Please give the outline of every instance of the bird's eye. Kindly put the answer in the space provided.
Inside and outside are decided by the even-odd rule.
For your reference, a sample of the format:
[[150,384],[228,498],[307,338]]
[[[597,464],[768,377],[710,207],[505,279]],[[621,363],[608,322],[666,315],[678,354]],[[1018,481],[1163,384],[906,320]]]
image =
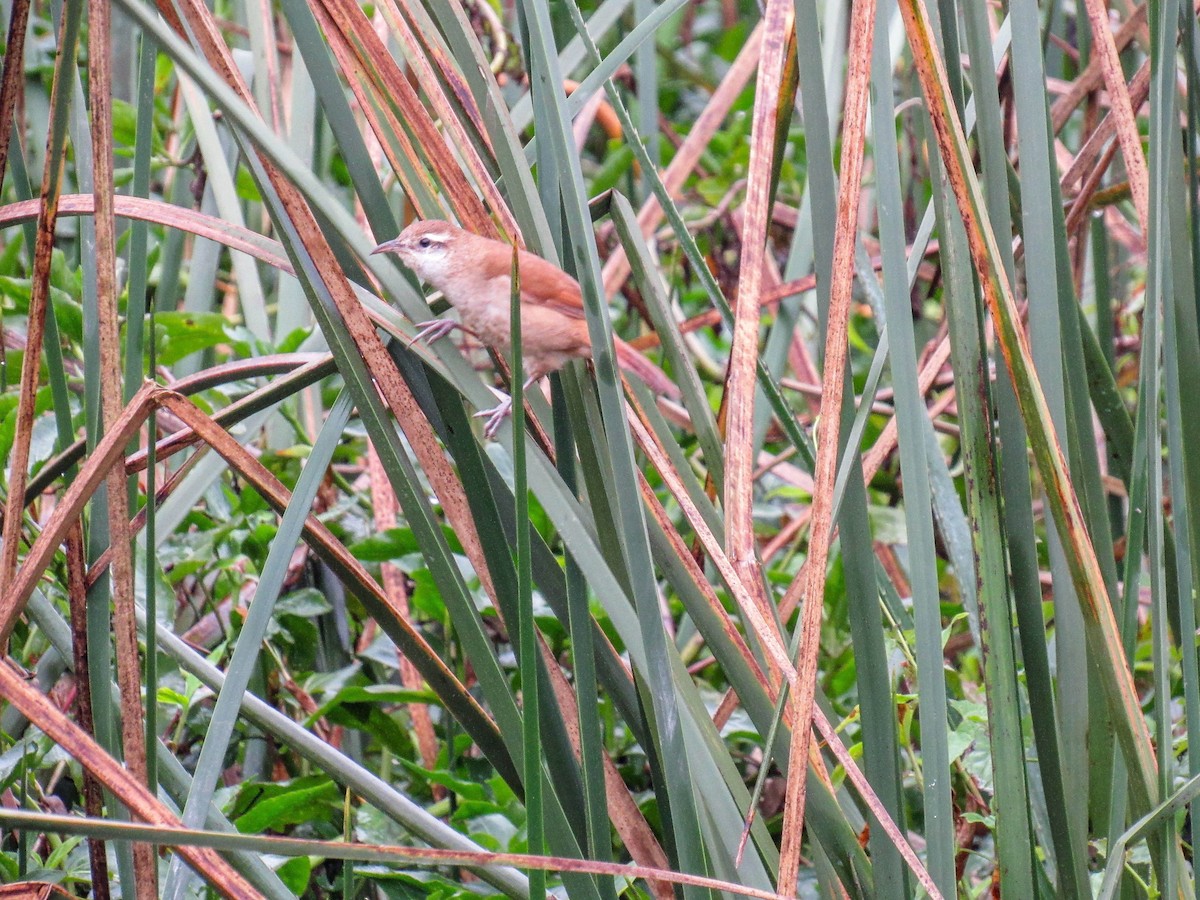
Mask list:
[[422,248],[429,248],[432,244],[431,240],[427,237],[423,237],[418,241],[418,245]]

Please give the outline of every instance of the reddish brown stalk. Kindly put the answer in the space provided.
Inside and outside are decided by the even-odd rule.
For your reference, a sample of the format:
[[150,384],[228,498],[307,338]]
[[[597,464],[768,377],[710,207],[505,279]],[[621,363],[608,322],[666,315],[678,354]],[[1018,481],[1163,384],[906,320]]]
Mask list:
[[[95,252],[101,376],[99,388],[103,423],[115,423],[121,415],[123,378],[118,320],[118,292],[115,263],[116,239],[112,197],[114,193],[111,53],[111,4],[106,0],[89,0],[88,55],[91,106],[96,246]],[[141,670],[135,612],[133,560],[129,531],[129,493],[123,460],[117,459],[108,467],[106,497],[112,553],[111,576],[117,673],[121,699],[122,753],[131,774],[142,784],[148,784],[144,718],[141,702]],[[153,845],[138,843],[132,847],[137,896],[149,899],[158,896],[156,856]]]
[[847,375],[848,324],[851,305],[858,218],[876,8],[875,0],[854,0],[851,17],[846,96],[843,119],[842,152],[833,264],[822,379],[821,426],[818,441],[809,554],[800,576],[803,580],[796,691],[792,698],[794,717],[780,859],[779,889],[790,895],[796,891],[804,817],[806,780],[802,775],[812,750],[810,742],[827,562],[832,531],[833,497],[839,453],[843,391]]
[[[26,351],[23,358],[14,440],[9,461],[9,482],[0,541],[0,653],[4,652],[16,618],[23,606],[10,589],[16,571],[24,504],[24,488],[27,481],[37,387],[40,376],[41,353],[45,338],[45,323],[50,287],[49,283],[58,206],[62,183],[64,152],[60,143],[66,136],[52,126],[48,135],[31,277],[31,292],[27,321]],[[60,91],[70,91],[73,80],[68,74],[75,55],[73,49],[59,53],[49,106],[56,110],[60,102]],[[59,46],[63,47],[70,8],[64,4],[59,33]],[[7,144],[8,137],[4,135],[0,141]]]
[[31,0],[15,0],[12,6],[7,41],[5,47],[5,61],[3,82],[0,86],[0,135],[4,136],[0,143],[0,187],[3,184],[10,144],[8,137],[11,133],[25,78],[25,54],[24,50]]
[[[779,100],[789,54],[794,54],[794,5],[786,0],[769,2],[762,25],[763,43],[754,109],[745,206],[745,232],[724,405],[727,411],[725,504],[727,528],[725,553],[747,593],[746,602],[754,607],[763,625],[775,622],[758,561],[753,518],[753,433],[761,294],[775,147],[778,131],[786,126],[790,109],[781,109]],[[781,674],[777,664],[768,660],[770,682],[778,685]]]
[[1115,40],[1109,25],[1108,10],[1104,0],[1084,0],[1091,28],[1093,51],[1100,59],[1111,108],[1111,115],[1115,122],[1139,224],[1144,240],[1148,234],[1148,207],[1149,203],[1148,170],[1129,90],[1124,77]]
[[[520,237],[519,228],[492,176],[438,78],[431,63],[435,61],[454,98],[474,125],[482,143],[490,150],[489,139],[473,96],[452,60],[446,57],[440,45],[430,35],[418,34],[401,13],[394,0],[384,0],[376,7],[386,19],[396,41],[402,45],[413,77],[428,101],[446,137],[441,139],[453,145],[455,154],[445,154],[448,158],[461,160],[484,202],[475,201],[475,192],[458,197],[460,220],[479,233],[494,233],[496,228],[488,214],[489,209],[496,217],[504,234],[516,238]],[[402,4],[413,15],[409,2]],[[490,69],[484,69],[485,77],[490,77]],[[462,201],[470,205],[463,208]]]

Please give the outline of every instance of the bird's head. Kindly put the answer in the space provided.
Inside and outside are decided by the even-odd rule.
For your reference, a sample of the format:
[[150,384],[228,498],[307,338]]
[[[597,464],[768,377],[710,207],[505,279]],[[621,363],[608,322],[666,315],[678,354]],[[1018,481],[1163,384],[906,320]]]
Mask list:
[[463,233],[460,229],[446,221],[438,220],[426,220],[409,225],[398,237],[377,246],[371,253],[395,253],[404,265],[413,271],[419,278],[436,286],[449,274],[453,263],[453,246]]

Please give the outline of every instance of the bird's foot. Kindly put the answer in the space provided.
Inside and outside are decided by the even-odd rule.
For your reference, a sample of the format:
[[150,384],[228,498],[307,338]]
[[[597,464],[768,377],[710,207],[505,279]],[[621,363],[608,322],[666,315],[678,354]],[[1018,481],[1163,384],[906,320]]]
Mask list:
[[486,419],[483,431],[486,438],[492,439],[505,419],[511,414],[513,404],[512,397],[494,388],[489,388],[501,401],[494,407],[481,410],[474,414],[473,418],[482,418]]
[[446,336],[454,330],[462,327],[460,323],[451,319],[433,319],[420,324],[417,328],[415,333],[408,343],[409,347],[418,342],[431,344]]

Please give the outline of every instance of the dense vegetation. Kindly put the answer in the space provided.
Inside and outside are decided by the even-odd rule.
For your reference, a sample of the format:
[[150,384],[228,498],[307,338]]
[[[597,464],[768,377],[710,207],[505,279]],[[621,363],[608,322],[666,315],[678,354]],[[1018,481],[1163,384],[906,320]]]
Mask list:
[[[0,455],[5,479],[0,571],[0,881],[54,881],[76,896],[397,897],[478,895],[852,897],[1131,897],[1193,894],[1192,810],[1200,785],[1200,676],[1196,648],[1200,513],[1200,232],[1196,220],[1200,58],[1191,3],[939,0],[378,0],[9,1],[0,113],[0,257]],[[472,414],[493,404],[514,362],[468,336],[413,342],[414,329],[447,306],[376,244],[429,217],[528,247],[579,278],[595,360],[566,365],[489,441]],[[681,396],[653,395],[614,367],[614,333],[662,366]]]

